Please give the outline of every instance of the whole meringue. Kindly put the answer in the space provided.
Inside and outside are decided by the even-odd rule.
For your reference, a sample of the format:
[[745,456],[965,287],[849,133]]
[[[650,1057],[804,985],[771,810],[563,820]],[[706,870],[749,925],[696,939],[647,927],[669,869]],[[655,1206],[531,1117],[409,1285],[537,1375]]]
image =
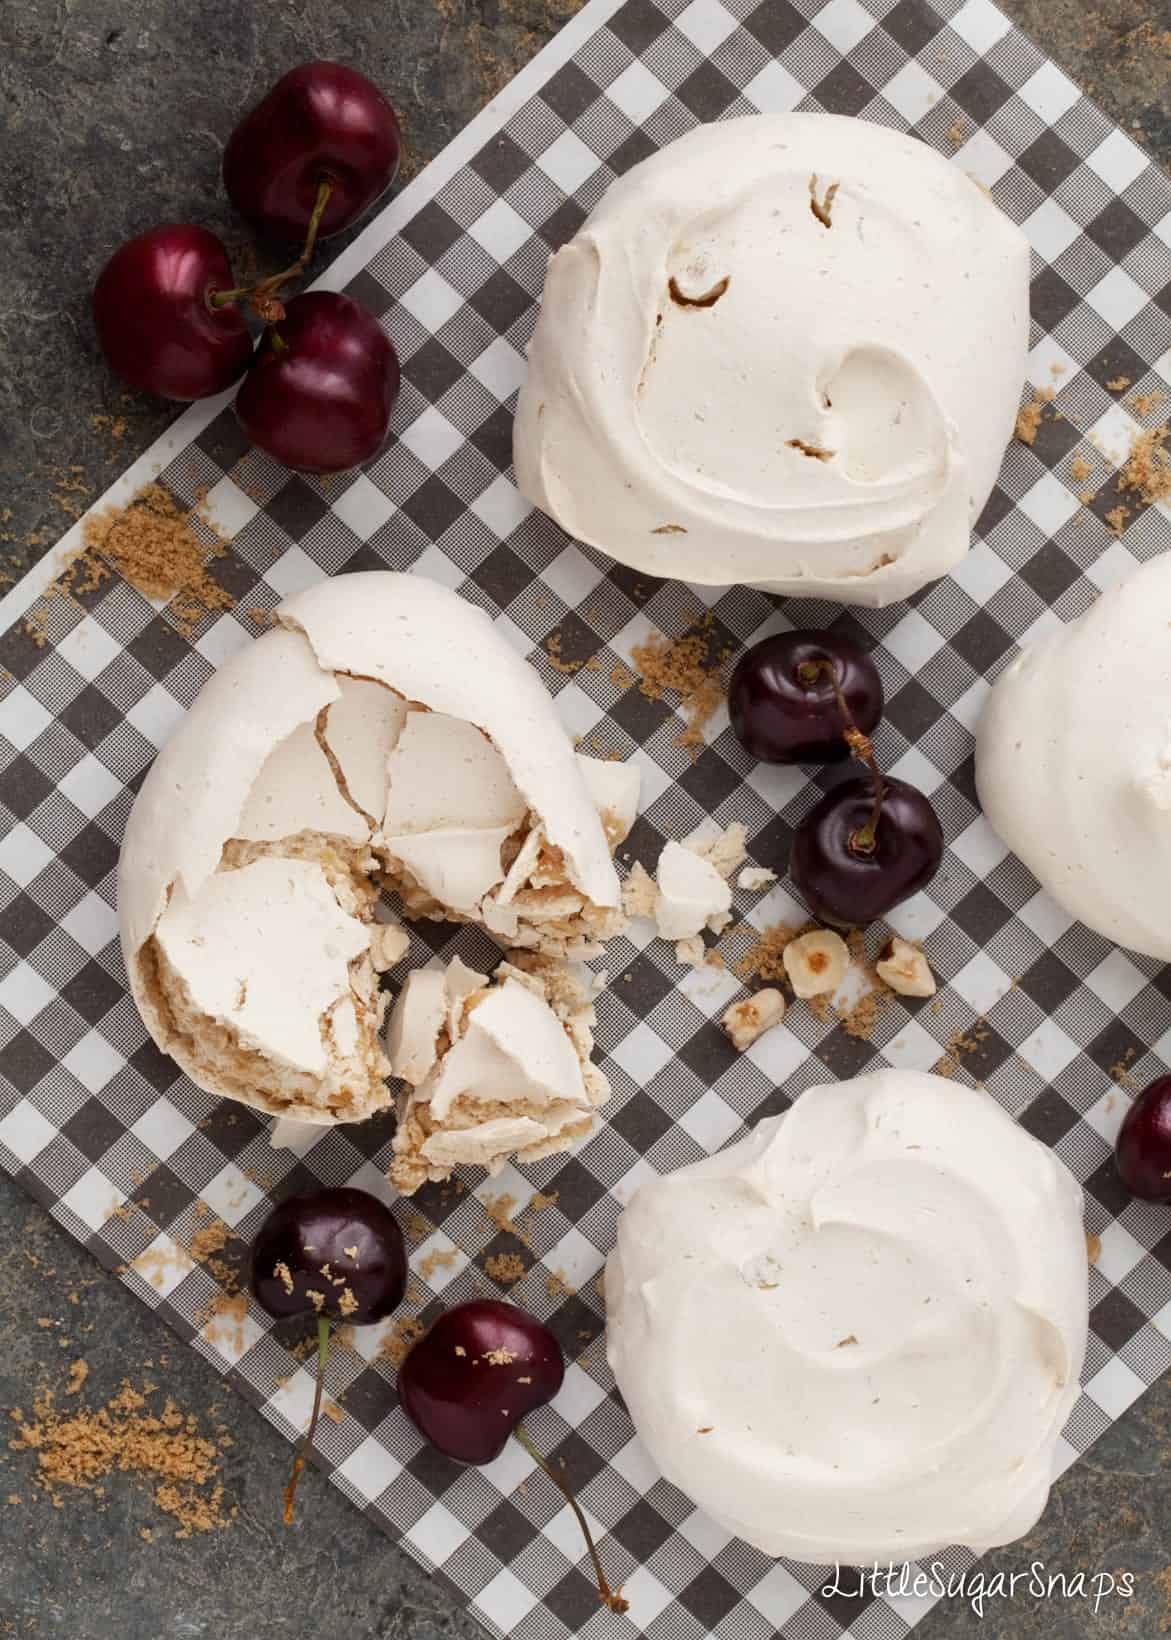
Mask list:
[[519,489],[575,537],[642,571],[700,584],[753,583],[773,592],[879,606],[902,598],[950,570],[966,553],[971,525],[991,491],[1016,414],[1027,359],[1029,251],[1024,235],[961,170],[913,138],[847,117],[798,113],[741,118],[701,127],[638,165],[613,185],[578,235],[552,258],[517,414],[513,452]]
[[855,1564],[916,1558],[957,1542],[978,1551],[1018,1539],[1034,1525],[1047,1500],[1056,1442],[1077,1396],[1087,1333],[1087,1264],[1080,1189],[1054,1154],[1020,1128],[989,1095],[922,1073],[890,1070],[805,1092],[792,1110],[710,1159],[643,1185],[625,1211],[606,1273],[609,1360],[641,1440],[663,1473],[723,1527],[768,1554],[817,1563]]
[[976,777],[981,804],[995,831],[1066,911],[1109,940],[1164,961],[1171,960],[1171,611],[1171,555],[1151,560],[1106,592],[1077,620],[1027,647],[1004,672],[987,699],[977,730]]

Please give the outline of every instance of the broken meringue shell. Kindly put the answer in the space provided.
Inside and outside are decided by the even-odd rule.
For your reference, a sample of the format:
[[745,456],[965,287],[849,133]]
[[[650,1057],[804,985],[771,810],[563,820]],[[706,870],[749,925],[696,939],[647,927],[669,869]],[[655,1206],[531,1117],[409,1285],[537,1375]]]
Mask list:
[[[405,935],[373,920],[380,882],[400,891],[406,914],[477,920],[515,944],[558,954],[591,953],[624,922],[607,831],[628,828],[637,805],[638,770],[615,764],[595,775],[576,754],[538,677],[477,608],[424,577],[376,571],[319,582],[277,609],[274,628],[234,655],[208,683],[156,760],[131,810],[119,867],[120,930],[131,989],[151,1036],[203,1089],[308,1124],[361,1119],[390,1104],[380,1029],[388,1001],[377,975],[404,953]],[[532,835],[531,873],[511,871],[509,906],[492,903]]]

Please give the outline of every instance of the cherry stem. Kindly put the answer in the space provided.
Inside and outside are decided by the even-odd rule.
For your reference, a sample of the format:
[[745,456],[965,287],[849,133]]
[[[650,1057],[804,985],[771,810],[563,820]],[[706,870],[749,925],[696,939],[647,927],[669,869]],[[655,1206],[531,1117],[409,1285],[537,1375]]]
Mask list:
[[317,1325],[318,1347],[316,1384],[310,1421],[307,1429],[298,1446],[289,1480],[284,1493],[283,1508],[283,1523],[291,1526],[294,1516],[294,1501],[300,1477],[305,1465],[307,1451],[311,1448],[321,1412],[327,1360],[331,1333],[331,1323],[327,1317],[319,1315]]
[[280,287],[303,273],[311,258],[323,214],[334,187],[332,180],[324,178],[319,183],[315,204],[309,220],[305,242],[297,260],[283,271],[265,278],[254,285],[226,291],[212,291],[208,293],[208,302],[214,308],[219,308],[246,297],[259,316],[268,323],[284,316],[284,309],[275,296]]
[[515,1438],[536,1464],[552,1481],[568,1502],[581,1528],[594,1569],[601,1603],[607,1608],[617,1613],[625,1613],[629,1608],[629,1603],[622,1595],[620,1590],[612,1591],[605,1576],[595,1544],[583,1511],[573,1493],[550,1464],[535,1447],[523,1426],[518,1424],[513,1432]]
[[798,681],[810,687],[822,676],[829,680],[840,713],[845,723],[844,738],[853,756],[866,765],[872,777],[874,793],[871,815],[864,826],[851,833],[847,843],[853,852],[866,855],[872,854],[876,847],[877,831],[886,787],[877,763],[870,738],[861,732],[844,696],[837,669],[830,660],[800,662],[797,669]]

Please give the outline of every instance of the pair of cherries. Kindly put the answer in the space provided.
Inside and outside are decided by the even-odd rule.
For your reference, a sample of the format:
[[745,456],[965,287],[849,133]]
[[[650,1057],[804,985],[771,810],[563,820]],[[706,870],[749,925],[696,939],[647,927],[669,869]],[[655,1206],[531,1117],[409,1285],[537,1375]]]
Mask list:
[[[548,1328],[514,1304],[476,1299],[446,1311],[414,1345],[398,1371],[401,1406],[431,1446],[455,1461],[478,1465],[493,1462],[513,1436],[564,1495],[579,1521],[594,1568],[603,1605],[624,1612],[628,1603],[608,1585],[585,1516],[564,1481],[533,1446],[521,1419],[557,1395],[565,1374],[561,1346]],[[386,1319],[404,1298],[408,1271],[404,1238],[389,1207],[365,1191],[340,1186],[289,1198],[274,1207],[256,1235],[252,1251],[250,1287],[257,1301],[276,1318],[316,1316],[318,1339],[316,1388],[310,1423],[298,1449],[284,1501],[284,1522],[292,1522],[295,1492],[319,1420],[332,1327],[336,1321],[361,1326]]]
[[853,756],[866,765],[868,773],[842,781],[822,798],[796,828],[789,866],[790,876],[817,918],[841,926],[864,925],[879,918],[930,882],[941,861],[944,847],[941,825],[927,797],[909,783],[880,774],[869,737],[881,718],[885,700],[881,680],[871,656],[842,634],[813,630],[777,634],[756,644],[738,662],[728,691],[732,728],[746,749],[761,760],[789,764],[829,765]]
[[[104,267],[94,287],[93,308],[99,343],[115,370],[134,387],[181,402],[213,396],[245,376],[236,399],[237,416],[252,442],[288,467],[305,472],[337,472],[372,458],[384,442],[401,375],[396,354],[374,314],[351,297],[332,291],[307,292],[282,301],[282,288],[305,271],[317,240],[339,233],[356,221],[390,185],[400,164],[401,138],[394,110],[368,78],[344,65],[317,60],[290,71],[236,127],[224,151],[223,178],[230,201],[262,235],[304,247],[292,266],[251,286],[236,286],[223,242],[201,225],[166,223],[124,244]],[[255,351],[245,316],[249,309],[267,325]]]

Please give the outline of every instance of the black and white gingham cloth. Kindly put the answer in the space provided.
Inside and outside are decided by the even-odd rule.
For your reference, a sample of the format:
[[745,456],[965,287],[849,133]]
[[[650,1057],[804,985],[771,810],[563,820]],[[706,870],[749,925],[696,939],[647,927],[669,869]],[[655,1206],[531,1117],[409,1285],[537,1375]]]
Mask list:
[[[0,611],[0,1163],[291,1439],[305,1425],[312,1383],[261,1314],[205,1321],[217,1282],[186,1256],[203,1202],[246,1240],[275,1196],[323,1180],[385,1190],[390,1119],[328,1133],[303,1155],[272,1150],[263,1119],[197,1092],[152,1045],[127,994],[116,936],[114,869],[129,804],[153,756],[216,666],[258,631],[252,615],[325,574],[384,566],[429,574],[490,611],[503,635],[539,668],[573,734],[642,766],[645,806],[627,850],[652,868],[664,838],[742,819],[755,861],[784,865],[792,828],[820,794],[803,772],[753,764],[718,717],[697,760],[678,746],[671,706],[614,683],[633,646],[655,631],[676,635],[710,612],[714,645],[740,647],[781,624],[830,622],[876,646],[889,704],[877,746],[884,767],[929,791],[949,839],[942,872],[898,921],[926,941],[942,1004],[884,1010],[871,1043],[799,1009],[742,1055],[715,1024],[738,988],[730,974],[682,971],[644,926],[610,947],[598,1042],[615,1092],[596,1135],[580,1150],[463,1190],[429,1187],[397,1210],[416,1232],[414,1260],[454,1252],[411,1284],[414,1314],[496,1289],[483,1267],[493,1253],[519,1253],[530,1271],[509,1294],[552,1325],[572,1362],[556,1404],[531,1418],[533,1436],[569,1473],[599,1530],[607,1566],[633,1602],[628,1620],[599,1611],[573,1518],[515,1443],[488,1469],[461,1469],[425,1447],[401,1413],[372,1328],[334,1356],[343,1421],[322,1426],[319,1455],[349,1497],[512,1640],[589,1635],[898,1640],[929,1603],[821,1597],[819,1571],[767,1559],[717,1529],[649,1465],[605,1368],[598,1275],[622,1204],[642,1179],[709,1154],[813,1084],[883,1064],[930,1068],[957,1034],[974,1042],[959,1074],[981,1081],[1085,1183],[1089,1229],[1100,1236],[1085,1386],[1060,1451],[1072,1463],[1171,1362],[1171,1214],[1128,1198],[1111,1168],[1111,1141],[1128,1101],[1117,1067],[1144,1083],[1167,1068],[1171,971],[1118,950],[1064,916],[995,837],[975,805],[971,731],[988,686],[1018,644],[1074,617],[1131,564],[1168,548],[1167,515],[1140,509],[1117,540],[1103,519],[1119,500],[1114,470],[1138,427],[1162,420],[1158,398],[1140,415],[1133,396],[1164,391],[1171,322],[1171,182],[986,0],[594,0],[346,252],[322,282],[356,294],[380,316],[404,363],[392,443],[365,472],[323,484],[289,474],[249,449],[224,401],[193,407],[114,489],[122,499],[162,465],[161,479],[186,501],[203,488],[232,548],[211,569],[238,603],[188,637],[120,581],[45,607],[49,644],[38,647],[24,621],[50,571],[35,572]],[[511,416],[549,252],[573,234],[616,175],[701,121],[792,108],[831,110],[914,131],[985,185],[1033,243],[1031,383],[1058,390],[1032,448],[1013,442],[969,555],[951,578],[882,613],[776,601],[756,591],[655,583],[578,546],[518,498],[510,471]],[[408,962],[454,952],[487,964],[496,950],[482,933],[419,926]],[[520,1207],[537,1187],[557,1203],[521,1217],[526,1244],[499,1232],[482,1201],[507,1192]],[[757,925],[801,915],[782,887],[740,906]],[[549,666],[543,644],[554,632],[564,661],[598,661],[570,676]]]

